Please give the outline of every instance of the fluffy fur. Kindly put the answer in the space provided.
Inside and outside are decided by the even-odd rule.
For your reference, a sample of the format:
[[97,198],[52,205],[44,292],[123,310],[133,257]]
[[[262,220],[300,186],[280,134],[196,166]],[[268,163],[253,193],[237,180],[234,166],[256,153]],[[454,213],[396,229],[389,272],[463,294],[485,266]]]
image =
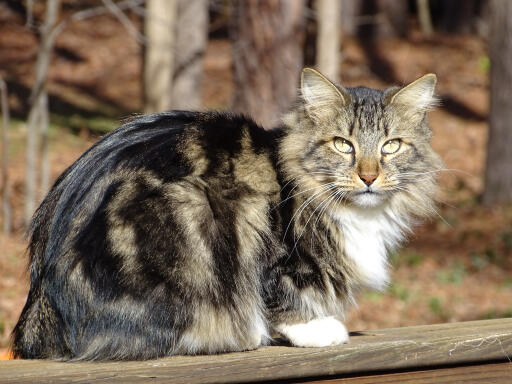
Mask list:
[[[381,289],[387,282],[386,252],[397,247],[417,219],[434,212],[435,172],[441,164],[429,144],[430,132],[424,114],[434,102],[435,75],[427,75],[408,86],[379,91],[361,87],[347,89],[333,84],[314,70],[303,71],[301,94],[295,108],[285,116],[282,127],[266,131],[245,117],[226,114],[176,111],[142,117],[121,127],[97,142],[60,176],[34,216],[30,231],[30,290],[25,306],[13,333],[13,350],[16,357],[74,360],[148,359],[177,354],[213,353],[254,349],[269,342],[271,334],[278,332],[296,346],[324,346],[347,342],[347,331],[339,320],[361,286]],[[388,141],[393,139],[396,152],[384,153]]]

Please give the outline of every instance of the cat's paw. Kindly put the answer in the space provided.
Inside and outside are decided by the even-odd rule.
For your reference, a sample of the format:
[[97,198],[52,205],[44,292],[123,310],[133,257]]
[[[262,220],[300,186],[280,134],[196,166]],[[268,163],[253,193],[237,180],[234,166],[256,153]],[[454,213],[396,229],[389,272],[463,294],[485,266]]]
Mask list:
[[342,323],[333,317],[324,317],[326,318],[315,319],[306,323],[292,324],[281,324],[276,327],[277,331],[290,341],[291,344],[298,347],[322,347],[342,344],[347,342],[349,338],[347,330],[343,323]]

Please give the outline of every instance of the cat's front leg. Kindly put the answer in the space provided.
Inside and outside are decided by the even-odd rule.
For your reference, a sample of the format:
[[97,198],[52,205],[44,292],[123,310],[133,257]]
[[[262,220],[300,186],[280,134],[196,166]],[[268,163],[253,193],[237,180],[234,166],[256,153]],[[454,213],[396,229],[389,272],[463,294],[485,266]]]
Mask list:
[[331,317],[316,318],[307,322],[290,324],[284,323],[279,324],[275,327],[276,331],[286,338],[292,345],[299,347],[323,347],[342,344],[347,342],[349,338],[347,330],[343,323],[331,316]]

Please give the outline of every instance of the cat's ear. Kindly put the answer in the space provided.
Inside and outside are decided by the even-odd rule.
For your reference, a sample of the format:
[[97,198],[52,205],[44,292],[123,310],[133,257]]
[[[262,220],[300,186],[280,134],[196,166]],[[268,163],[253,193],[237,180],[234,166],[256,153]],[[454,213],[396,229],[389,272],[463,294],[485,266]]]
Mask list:
[[398,90],[391,90],[389,97],[389,104],[410,112],[410,113],[423,115],[427,111],[438,105],[438,100],[435,96],[434,93],[437,78],[435,74],[427,74],[418,79],[406,86]]
[[336,111],[336,109],[348,104],[350,101],[350,96],[346,90],[335,85],[319,72],[310,68],[306,68],[302,70],[301,79],[301,93],[308,113],[314,117],[329,117],[329,115]]

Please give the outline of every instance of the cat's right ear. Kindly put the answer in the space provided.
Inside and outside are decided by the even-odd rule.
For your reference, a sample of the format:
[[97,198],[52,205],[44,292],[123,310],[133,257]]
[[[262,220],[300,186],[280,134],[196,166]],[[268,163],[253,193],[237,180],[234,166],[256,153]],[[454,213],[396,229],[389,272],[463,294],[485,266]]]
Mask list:
[[394,106],[402,110],[408,115],[412,116],[417,115],[421,118],[423,118],[424,114],[438,104],[438,100],[434,94],[435,87],[437,82],[437,78],[435,74],[427,74],[404,87],[398,90],[394,89],[390,90],[389,104]]
[[339,108],[346,105],[350,102],[350,97],[347,91],[335,85],[319,72],[310,68],[304,68],[301,74],[301,92],[306,110],[311,117],[315,118],[330,117]]

